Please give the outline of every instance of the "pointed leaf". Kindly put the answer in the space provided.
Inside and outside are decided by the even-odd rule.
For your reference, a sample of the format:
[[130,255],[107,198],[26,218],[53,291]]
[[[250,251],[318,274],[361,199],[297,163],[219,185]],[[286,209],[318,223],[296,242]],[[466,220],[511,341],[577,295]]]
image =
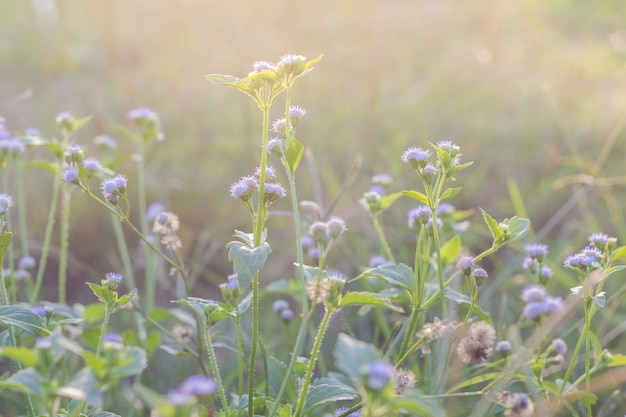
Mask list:
[[440,199],[441,200],[452,198],[456,196],[462,189],[462,187],[457,187],[453,188],[449,188],[444,191],[441,196]]
[[[274,357],[270,357],[268,361],[268,385],[269,391],[272,396],[276,396],[278,393],[285,377],[286,369],[286,365]],[[295,388],[297,385],[293,376],[294,375],[290,375],[290,382],[287,384],[284,398],[286,402],[295,402],[296,396]]]
[[487,225],[495,242],[499,240],[503,233],[502,230],[495,219],[492,217],[485,211],[481,208],[480,209],[480,210]]
[[2,260],[3,261],[5,255],[12,241],[13,235],[13,233],[4,231],[6,232],[1,233],[0,236],[0,264]]
[[40,374],[33,368],[25,368],[18,371],[5,380],[0,381],[0,390],[6,388],[15,390],[33,395],[37,397],[41,397],[44,395],[43,380]]
[[[472,301],[470,297],[464,294],[458,292],[450,287],[446,287],[444,290],[444,294],[446,298],[461,304],[461,303],[466,304],[471,306]],[[478,305],[474,305],[474,306],[472,311],[477,315],[480,320],[485,321],[489,323],[495,327],[492,320]]]
[[383,357],[375,346],[358,340],[351,337],[346,334],[342,333],[338,337],[336,346],[333,353],[336,361],[336,366],[345,373],[353,378],[360,379],[363,372],[363,368],[373,361],[379,360]]
[[356,280],[368,277],[377,277],[383,279],[393,285],[399,286],[409,292],[411,292],[414,285],[414,278],[412,269],[404,264],[392,265],[385,265],[370,269],[365,271],[353,280]]
[[288,147],[285,151],[285,161],[292,173],[296,170],[301,160],[302,156],[304,152],[304,145],[297,140],[293,139]]
[[228,258],[233,264],[234,269],[237,274],[240,291],[244,291],[251,283],[255,275],[265,264],[268,254],[271,253],[271,248],[267,242],[263,242],[260,246],[253,248],[242,242],[234,241],[225,246],[229,249]]
[[354,389],[337,384],[316,384],[307,394],[305,402],[303,414],[305,415],[310,411],[324,404],[331,402],[346,400],[352,400],[358,396]]
[[620,354],[613,354],[610,358],[608,364],[609,367],[624,366],[626,366],[626,355]]
[[387,208],[401,196],[402,196],[402,192],[399,192],[383,196],[380,200],[380,204],[381,210],[383,210]]
[[439,402],[431,398],[426,397],[418,391],[412,391],[410,393],[398,396],[394,400],[394,404],[397,408],[401,409],[406,413],[413,416],[428,417],[432,416],[433,417],[445,416],[446,412],[442,407]]
[[619,272],[625,269],[626,269],[626,266],[624,265],[616,265],[618,266],[613,266],[606,269],[602,271],[602,277],[605,278],[617,272]]
[[441,248],[441,256],[443,265],[448,265],[454,263],[458,258],[461,252],[461,239],[459,235],[455,235],[454,237],[444,244]]
[[506,234],[507,241],[517,240],[521,238],[526,234],[529,229],[531,224],[529,219],[521,218],[514,216],[513,218],[504,220],[503,224],[507,225]]
[[38,353],[36,350],[27,348],[22,346],[16,347],[9,346],[9,347],[0,348],[0,357],[9,357],[14,359],[20,362],[24,366],[28,367],[35,366],[38,361]]
[[613,262],[624,257],[626,257],[626,246],[622,246],[622,247],[617,248],[614,252],[612,257],[611,260]]
[[39,336],[43,334],[48,334],[50,333],[46,328],[44,323],[42,317],[32,311],[31,309],[15,305],[6,305],[4,306],[0,306],[0,323],[6,326],[14,326],[19,328],[34,336]]
[[403,312],[403,309],[392,304],[389,299],[378,294],[366,292],[347,292],[343,297],[341,302],[340,307],[344,307],[356,305],[362,305],[379,306],[388,308],[399,312]]
[[116,378],[122,378],[141,374],[147,366],[147,359],[146,352],[138,347],[135,346],[131,347],[127,347],[123,350],[118,351],[116,366],[109,372],[109,376]]
[[428,199],[426,195],[417,191],[411,190],[407,190],[409,191],[402,191],[402,194],[415,200],[425,205],[429,205]]

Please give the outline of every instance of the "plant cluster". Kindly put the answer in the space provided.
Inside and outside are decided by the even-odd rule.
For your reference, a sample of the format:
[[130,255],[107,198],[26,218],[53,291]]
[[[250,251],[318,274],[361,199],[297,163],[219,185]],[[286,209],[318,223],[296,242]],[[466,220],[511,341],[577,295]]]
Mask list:
[[[211,83],[232,87],[250,96],[261,111],[262,124],[259,165],[230,186],[230,196],[247,208],[251,222],[226,247],[234,271],[219,286],[221,301],[194,293],[193,266],[186,263],[179,217],[159,204],[147,205],[145,190],[145,158],[147,146],[163,138],[159,116],[145,107],[127,113],[136,129],[118,128],[137,145],[137,176],[135,181],[118,172],[111,154],[115,144],[110,137],[97,137],[103,156],[97,160],[73,140],[75,132],[90,119],[77,119],[65,111],[56,117],[62,139],[46,138],[33,131],[13,135],[0,123],[0,160],[4,192],[0,196],[0,257],[1,261],[0,354],[5,371],[0,378],[1,411],[8,415],[47,416],[154,416],[289,417],[322,416],[349,417],[473,415],[531,416],[536,415],[597,415],[605,406],[617,408],[619,398],[609,397],[600,405],[593,381],[609,368],[626,366],[626,355],[609,353],[593,330],[592,321],[607,305],[618,306],[616,297],[608,298],[602,287],[610,276],[623,270],[626,248],[604,232],[589,235],[587,246],[563,260],[564,269],[574,271],[579,282],[568,299],[563,286],[554,284],[548,245],[530,242],[523,245],[525,282],[513,296],[521,301],[516,321],[497,322],[481,304],[481,290],[492,284],[496,253],[507,244],[518,248],[530,229],[530,220],[514,216],[499,221],[480,209],[491,243],[475,256],[463,245],[471,212],[458,210],[448,202],[462,190],[453,184],[472,163],[464,161],[460,147],[449,139],[407,149],[398,159],[415,179],[416,189],[394,191],[389,174],[377,174],[359,202],[371,218],[380,249],[360,271],[340,271],[332,262],[331,252],[348,244],[349,225],[317,204],[297,198],[296,175],[306,146],[295,137],[307,111],[292,104],[293,86],[323,58],[309,60],[299,55],[285,55],[277,62],[256,62],[246,78],[217,74],[206,76]],[[78,193],[109,213],[123,271],[105,273],[100,283],[87,283],[97,301],[86,305],[67,302],[67,267],[71,200]],[[32,255],[28,240],[23,178],[26,166],[36,165],[55,176],[47,225],[38,261]],[[293,268],[281,280],[263,275],[265,263],[271,262],[272,246],[268,238],[273,204],[289,198],[293,225]],[[402,197],[416,202],[406,221],[415,256],[402,263],[382,223],[388,208]],[[52,303],[41,298],[57,213],[60,220],[58,300]],[[173,308],[156,306],[157,278],[164,269],[182,295],[172,300]],[[123,226],[143,243],[140,260],[131,256]],[[270,108],[281,94],[285,96],[283,116],[270,124]],[[45,147],[54,157],[53,161],[29,160],[31,149]],[[14,211],[19,222],[20,248],[13,248]],[[270,164],[272,158],[283,167],[283,177]],[[582,321],[567,320],[582,311]],[[577,339],[572,349],[565,340]]]

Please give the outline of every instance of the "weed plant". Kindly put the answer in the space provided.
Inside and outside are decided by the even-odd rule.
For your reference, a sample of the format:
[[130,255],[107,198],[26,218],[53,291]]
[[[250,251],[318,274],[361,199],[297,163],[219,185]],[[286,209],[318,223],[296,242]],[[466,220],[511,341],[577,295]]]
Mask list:
[[[470,228],[475,210],[458,210],[450,203],[462,189],[463,177],[473,163],[464,160],[459,145],[447,140],[420,143],[396,157],[416,185],[408,190],[393,190],[393,179],[385,173],[372,177],[372,186],[358,202],[371,218],[377,249],[360,271],[342,271],[332,253],[350,254],[350,226],[330,209],[297,196],[296,177],[307,143],[296,138],[298,126],[306,120],[306,111],[291,100],[299,78],[311,72],[322,56],[309,60],[299,55],[285,55],[277,62],[256,62],[246,78],[211,73],[207,78],[211,83],[232,87],[250,96],[260,111],[261,127],[258,166],[230,186],[232,208],[247,211],[251,222],[226,245],[233,270],[220,286],[220,300],[196,292],[195,266],[187,264],[179,217],[160,205],[149,205],[145,194],[145,150],[163,137],[158,115],[145,107],[128,112],[134,128],[117,127],[137,148],[136,179],[117,171],[110,138],[100,136],[101,155],[92,155],[75,141],[76,133],[88,120],[64,112],[56,116],[61,138],[44,138],[35,131],[13,133],[0,124],[2,191],[0,195],[0,258],[4,261],[1,275],[0,344],[3,372],[0,381],[0,409],[5,416],[111,416],[334,417],[534,415],[608,416],[625,414],[622,389],[611,385],[626,368],[626,355],[608,350],[597,329],[622,313],[619,302],[624,286],[608,294],[603,290],[623,272],[626,248],[600,230],[589,235],[583,248],[561,260],[552,256],[547,245],[527,237],[531,221],[514,215],[498,221],[481,208],[481,225]],[[94,297],[85,304],[66,298],[72,200],[87,198],[95,209],[109,212],[121,271],[101,271],[102,281],[87,283]],[[24,175],[32,165],[55,177],[45,235],[36,260],[28,239]],[[275,226],[274,206],[281,198],[290,200],[293,235],[290,245],[276,244],[281,251],[291,247],[293,263],[281,277],[266,276],[265,265],[272,262],[271,228]],[[167,309],[157,304],[157,277],[167,270],[173,302]],[[406,219],[391,219],[386,210],[400,198],[415,202]],[[481,295],[485,292],[502,299],[507,314],[496,314],[483,306]],[[406,240],[388,240],[385,223],[406,224]],[[58,247],[58,271],[54,282],[45,274],[51,247]],[[467,246],[478,226],[491,237],[482,248]],[[142,243],[142,253],[130,252],[125,229]],[[497,285],[512,270],[524,271],[513,285]],[[42,289],[56,285],[58,300],[42,300]],[[43,160],[33,157],[35,148],[44,148],[53,157]],[[270,122],[273,105],[285,110],[282,117]],[[520,256],[502,256],[505,245]],[[59,242],[52,243],[58,217]],[[567,288],[568,272],[578,285]]]

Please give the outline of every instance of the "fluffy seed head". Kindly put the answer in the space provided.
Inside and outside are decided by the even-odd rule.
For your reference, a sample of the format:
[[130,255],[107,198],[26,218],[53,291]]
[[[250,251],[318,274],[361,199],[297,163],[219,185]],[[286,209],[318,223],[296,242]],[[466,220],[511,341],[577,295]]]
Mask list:
[[487,360],[493,351],[493,346],[495,339],[495,329],[488,323],[481,320],[470,325],[465,336],[459,342],[457,349],[457,353],[461,361],[467,364],[480,364]]
[[416,381],[415,375],[412,371],[408,369],[401,368],[399,369],[394,369],[391,375],[391,380],[395,388],[396,394],[400,395],[405,393],[411,390],[415,387]]

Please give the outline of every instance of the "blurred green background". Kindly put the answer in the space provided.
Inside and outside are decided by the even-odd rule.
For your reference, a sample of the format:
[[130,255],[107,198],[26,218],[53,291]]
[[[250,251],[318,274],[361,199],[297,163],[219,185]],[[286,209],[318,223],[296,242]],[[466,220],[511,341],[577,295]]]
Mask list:
[[[379,250],[367,214],[357,203],[375,173],[388,172],[395,177],[394,190],[419,188],[417,176],[399,160],[403,150],[448,138],[461,146],[465,159],[476,163],[457,180],[464,190],[453,202],[460,209],[485,208],[499,219],[517,214],[530,216],[536,232],[587,182],[594,185],[550,230],[548,242],[556,245],[555,258],[581,248],[588,233],[601,230],[626,241],[623,215],[626,147],[624,128],[626,105],[626,4],[620,0],[577,1],[333,0],[304,1],[96,0],[0,0],[0,115],[16,133],[30,126],[40,127],[45,137],[61,136],[53,121],[59,111],[70,111],[77,117],[93,115],[93,120],[73,138],[99,156],[92,140],[98,134],[109,134],[120,141],[119,154],[127,158],[118,171],[129,176],[131,193],[134,181],[133,146],[114,129],[116,123],[130,126],[125,116],[129,109],[147,105],[161,116],[166,140],[151,145],[148,162],[149,202],[160,201],[181,217],[184,249],[200,281],[216,284],[231,272],[224,248],[235,228],[249,231],[247,208],[227,194],[230,183],[253,171],[259,157],[261,114],[250,99],[239,92],[210,84],[203,77],[210,72],[245,76],[257,60],[277,61],[284,52],[324,57],[312,72],[297,83],[293,102],[309,111],[297,131],[309,154],[298,173],[299,198],[330,204],[355,159],[361,158],[363,167],[333,213],[345,217],[351,232],[335,264],[349,275]],[[78,192],[73,196],[70,275],[75,281],[93,280],[120,266],[107,214]],[[34,242],[42,241],[51,175],[34,169],[27,177],[31,215],[29,237]],[[268,223],[274,252],[266,276],[285,277],[295,256],[288,243],[293,237],[290,219],[277,216]],[[412,237],[405,229],[405,213],[414,203],[402,199],[385,215],[391,242],[404,262],[410,262]],[[508,191],[515,185],[521,198],[514,205]],[[278,211],[290,209],[286,199],[273,207]],[[280,98],[273,112],[278,117],[284,105]],[[44,296],[53,300],[56,284]]]

